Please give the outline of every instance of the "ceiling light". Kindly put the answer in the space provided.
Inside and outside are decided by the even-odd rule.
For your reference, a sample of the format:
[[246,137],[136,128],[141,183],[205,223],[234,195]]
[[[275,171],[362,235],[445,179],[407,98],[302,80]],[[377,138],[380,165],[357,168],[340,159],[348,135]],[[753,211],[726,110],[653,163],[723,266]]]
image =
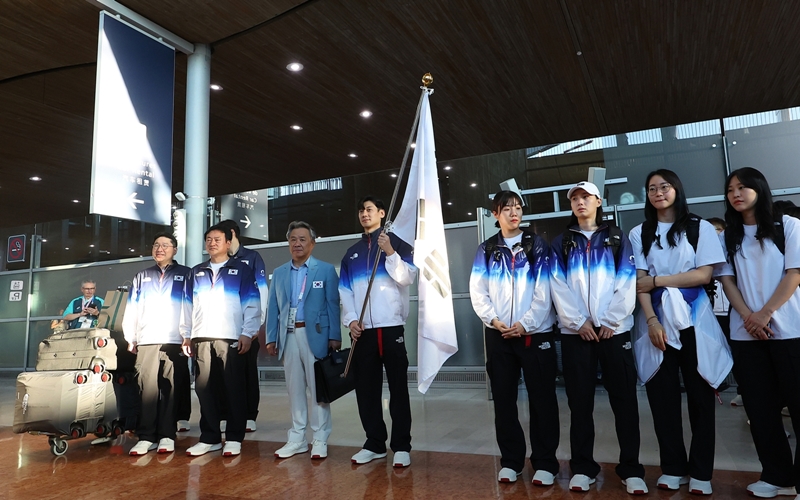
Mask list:
[[470,186],[473,187],[477,187],[477,183],[471,183]]
[[65,247],[65,250],[69,250],[69,247]]
[[298,125],[291,125],[290,128],[296,131],[302,130],[303,128],[302,126]]
[[361,117],[366,118],[367,118],[371,117],[373,113],[372,112],[368,110],[365,110],[359,113]]
[[451,206],[452,204],[452,202],[447,202],[447,205]]
[[92,248],[94,247],[94,244],[90,244],[89,247]]
[[211,84],[210,86],[211,90],[218,91],[222,90],[224,88],[220,85],[216,84]]
[[411,149],[415,149],[416,145],[416,143],[411,143],[410,147]]
[[397,174],[393,173],[391,175],[392,178],[396,178],[397,176]]
[[301,71],[304,67],[301,63],[297,62],[293,62],[289,64],[285,67],[290,71],[295,72],[297,72]]
[[28,179],[35,182],[41,181],[42,179],[41,177],[37,176],[33,176]]
[[47,242],[47,239],[44,239],[44,238],[40,241],[43,242]]
[[76,203],[80,203],[80,200],[76,199],[73,199],[72,202],[78,204]]
[[445,166],[444,169],[444,170],[448,171],[452,169],[452,167],[448,165],[449,166]]
[[358,155],[354,153],[350,153],[349,155],[348,153],[348,157],[353,158],[357,158],[358,156]]
[[474,214],[472,212],[468,212],[467,214],[468,216],[472,216]]

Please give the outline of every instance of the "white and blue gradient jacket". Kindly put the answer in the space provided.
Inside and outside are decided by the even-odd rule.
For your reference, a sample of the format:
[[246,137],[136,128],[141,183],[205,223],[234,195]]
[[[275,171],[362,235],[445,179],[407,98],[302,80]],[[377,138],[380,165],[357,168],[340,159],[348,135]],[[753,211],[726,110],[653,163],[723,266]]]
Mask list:
[[241,334],[252,338],[257,334],[261,323],[260,297],[253,271],[244,263],[229,259],[219,271],[218,277],[215,281],[209,260],[194,267],[187,279],[181,318],[180,333],[185,338],[224,339],[237,341]]
[[128,343],[135,342],[140,345],[159,344],[181,344],[183,339],[179,329],[185,284],[191,269],[185,266],[173,263],[162,271],[158,264],[138,272],[132,282],[122,326],[125,339]]
[[551,292],[558,317],[561,333],[576,334],[587,318],[596,327],[605,326],[613,330],[615,334],[631,331],[634,322],[633,313],[636,302],[636,267],[630,242],[623,232],[620,236],[620,245],[616,261],[611,247],[604,244],[609,235],[608,225],[603,224],[595,231],[590,242],[577,226],[570,228],[575,245],[568,250],[568,262],[564,262],[563,234],[556,237],[552,243],[550,251]]
[[[496,317],[510,327],[518,320],[528,334],[547,333],[552,331],[555,320],[550,294],[549,249],[543,239],[534,233],[525,231],[522,242],[530,241],[535,262],[531,265],[522,247],[513,255],[499,232],[478,247],[471,274],[469,288],[473,308],[483,323],[491,328],[491,321]],[[485,255],[485,248],[488,241],[494,241],[496,246],[491,255]]]
[[238,251],[230,258],[248,265],[254,274],[260,296],[261,312],[261,324],[265,323],[266,317],[269,288],[266,274],[265,263],[259,253],[251,249],[246,248],[240,245]]
[[[364,329],[404,325],[409,311],[409,286],[416,280],[417,270],[413,263],[412,247],[392,233],[388,233],[395,254],[387,257],[385,253],[381,253],[379,262],[363,321]],[[341,321],[346,328],[353,321],[359,319],[376,255],[380,250],[377,240],[382,228],[371,233],[362,235],[362,239],[348,249],[341,263],[338,289],[342,306]]]

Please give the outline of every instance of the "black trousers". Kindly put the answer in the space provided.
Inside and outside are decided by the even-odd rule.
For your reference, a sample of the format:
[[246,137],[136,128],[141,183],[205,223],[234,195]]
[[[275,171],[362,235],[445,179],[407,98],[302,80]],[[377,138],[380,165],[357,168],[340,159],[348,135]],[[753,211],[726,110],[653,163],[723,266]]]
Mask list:
[[223,409],[227,410],[226,440],[240,442],[244,439],[246,423],[246,398],[243,389],[246,379],[246,354],[240,355],[237,349],[231,346],[234,340],[206,339],[197,339],[192,342],[193,350],[195,354],[195,388],[200,404],[201,413],[200,424],[201,435],[200,442],[214,444],[221,442],[220,422]]
[[637,377],[629,331],[598,342],[584,340],[578,335],[561,335],[562,347],[563,370],[570,413],[570,436],[571,452],[570,467],[573,474],[583,474],[593,479],[600,471],[600,466],[593,458],[595,431],[593,415],[596,386],[596,368],[599,360],[603,375],[603,381],[615,419],[615,427],[620,449],[619,462],[615,471],[622,480],[632,477],[644,478],[644,468],[639,461],[640,437],[637,393],[636,389]]
[[782,487],[800,487],[800,447],[796,451],[793,459],[789,441],[785,434],[781,409],[787,402],[795,432],[800,428],[800,339],[760,341],[730,341],[734,358],[734,374],[740,386],[746,413],[750,421],[750,429],[758,456],[762,466],[761,480]]
[[258,415],[260,399],[260,385],[258,369],[258,358],[260,346],[258,336],[253,336],[249,351],[246,354],[246,360],[247,364],[246,368],[247,374],[245,387],[247,407],[246,416],[247,420],[256,420]]
[[553,333],[545,333],[508,339],[503,339],[499,331],[487,327],[485,337],[487,360],[486,367],[494,402],[496,437],[501,454],[501,466],[520,472],[524,469],[526,447],[524,432],[518,418],[518,383],[521,370],[527,388],[530,417],[531,466],[536,470],[541,469],[557,475],[559,466],[556,456],[560,435],[558,406],[555,388],[556,369],[557,359]]
[[151,345],[139,345],[135,366],[141,398],[141,407],[137,427],[137,433],[140,439],[157,442],[162,438],[176,439],[176,406],[175,401],[176,387],[187,382],[183,380],[189,378],[186,357],[181,356],[181,344],[153,344]]
[[[675,476],[689,475],[696,480],[711,480],[713,471],[715,446],[715,391],[700,375],[697,370],[697,350],[694,327],[679,331],[682,348],[679,350],[667,345],[661,367],[646,385],[647,395],[653,418],[655,430],[660,449],[660,458],[662,473]],[[679,369],[686,389],[689,418],[692,435],[688,461],[683,437],[680,382],[679,377]]]
[[189,367],[189,358],[181,354],[180,366],[176,367],[176,370],[180,370],[185,373],[185,377],[181,376],[175,383],[175,412],[176,420],[184,420],[189,421],[191,416],[191,408],[192,404],[191,397],[191,375],[192,371]]
[[390,446],[394,452],[411,450],[411,413],[408,389],[408,359],[404,341],[404,326],[395,326],[364,330],[358,340],[354,349],[352,365],[355,381],[355,389],[360,419],[366,434],[366,440],[362,448],[378,453],[386,453],[387,428],[383,418],[382,403],[383,370],[385,367],[390,395],[389,410],[392,422]]

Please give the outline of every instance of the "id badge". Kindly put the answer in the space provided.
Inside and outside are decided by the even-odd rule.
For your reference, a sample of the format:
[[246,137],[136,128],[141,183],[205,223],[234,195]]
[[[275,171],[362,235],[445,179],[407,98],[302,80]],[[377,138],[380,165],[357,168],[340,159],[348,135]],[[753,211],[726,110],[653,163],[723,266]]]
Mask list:
[[287,333],[290,333],[294,331],[295,320],[297,311],[297,307],[292,307],[289,311],[289,315],[287,329]]

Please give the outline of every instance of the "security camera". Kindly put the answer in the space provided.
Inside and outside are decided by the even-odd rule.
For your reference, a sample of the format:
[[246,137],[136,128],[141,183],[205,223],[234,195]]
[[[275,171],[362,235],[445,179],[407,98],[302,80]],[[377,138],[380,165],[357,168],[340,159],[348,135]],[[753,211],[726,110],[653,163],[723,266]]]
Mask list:
[[187,198],[185,194],[181,192],[177,192],[176,194],[175,192],[175,197],[177,200],[182,202],[186,200]]

